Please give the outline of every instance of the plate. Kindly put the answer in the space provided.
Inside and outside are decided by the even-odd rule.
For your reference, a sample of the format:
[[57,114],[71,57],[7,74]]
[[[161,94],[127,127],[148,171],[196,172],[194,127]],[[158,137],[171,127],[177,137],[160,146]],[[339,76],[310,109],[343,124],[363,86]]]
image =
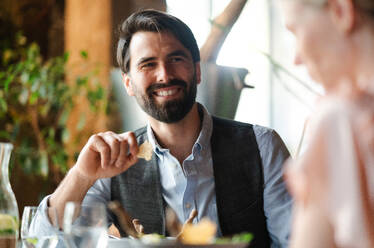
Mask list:
[[195,248],[199,247],[208,248],[244,248],[248,247],[248,243],[223,244],[198,245],[187,245],[176,243],[175,240],[163,240],[159,243],[155,244],[145,244],[137,240],[127,238],[123,238],[118,240],[114,239],[109,239],[108,246],[108,248],[122,248],[126,247],[133,248],[184,248]]

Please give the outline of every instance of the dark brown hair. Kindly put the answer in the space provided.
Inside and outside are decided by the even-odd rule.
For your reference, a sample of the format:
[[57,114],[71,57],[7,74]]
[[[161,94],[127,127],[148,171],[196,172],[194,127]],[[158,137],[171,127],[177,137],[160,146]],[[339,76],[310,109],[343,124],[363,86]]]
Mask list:
[[177,18],[164,12],[153,10],[143,10],[133,14],[129,17],[121,24],[119,32],[119,40],[117,46],[117,62],[123,72],[126,73],[129,71],[129,65],[130,57],[128,48],[132,37],[135,33],[140,31],[161,32],[165,31],[173,34],[182,44],[185,48],[189,50],[195,63],[201,60],[197,44],[193,34],[189,27],[183,22]]
[[353,0],[354,3],[358,9],[364,12],[369,16],[373,18],[374,18],[374,0]]

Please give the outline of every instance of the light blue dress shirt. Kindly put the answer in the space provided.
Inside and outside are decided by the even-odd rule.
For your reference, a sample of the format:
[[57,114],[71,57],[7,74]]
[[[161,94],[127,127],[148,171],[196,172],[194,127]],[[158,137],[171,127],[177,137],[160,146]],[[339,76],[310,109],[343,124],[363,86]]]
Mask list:
[[[204,216],[208,217],[219,225],[216,205],[215,188],[210,142],[212,131],[212,118],[205,108],[203,108],[203,114],[202,129],[193,147],[190,155],[183,161],[181,166],[179,162],[168,150],[159,146],[149,125],[147,129],[148,138],[152,145],[157,156],[161,179],[161,184],[163,197],[168,205],[173,208],[182,223],[188,218],[190,212],[195,208],[199,211],[195,222],[200,220]],[[274,130],[254,124],[253,128],[260,153],[263,167],[264,185],[264,212],[266,217],[267,227],[271,240],[271,247],[287,247],[290,230],[292,205],[292,200],[286,189],[283,179],[283,164],[289,154],[284,152],[284,144]],[[106,204],[110,201],[111,193],[111,178],[104,178],[98,180],[88,191],[82,203],[83,207],[89,205],[99,202]],[[46,196],[40,204],[40,208],[46,209],[49,196]],[[45,215],[40,217],[43,223],[41,227],[48,228],[48,220]],[[221,231],[218,228],[217,235],[220,235]]]
[[160,177],[163,198],[166,202],[176,213],[181,223],[185,222],[194,208],[198,211],[198,215],[194,220],[195,223],[200,221],[204,216],[217,223],[217,235],[221,237],[221,233],[219,226],[215,194],[215,185],[212,159],[210,145],[210,140],[212,132],[212,118],[204,108],[203,113],[202,129],[194,145],[193,145],[191,154],[185,159],[181,165],[177,159],[170,153],[169,149],[165,149],[160,146],[155,138],[150,125],[147,126],[147,132],[148,138],[154,149],[156,155],[160,173]]

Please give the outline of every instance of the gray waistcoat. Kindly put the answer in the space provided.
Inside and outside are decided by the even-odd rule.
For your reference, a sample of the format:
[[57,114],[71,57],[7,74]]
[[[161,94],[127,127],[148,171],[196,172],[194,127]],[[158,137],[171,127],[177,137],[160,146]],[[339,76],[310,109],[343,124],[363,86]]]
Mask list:
[[[213,131],[211,139],[211,146],[214,171],[217,208],[221,231],[224,236],[242,232],[250,232],[254,234],[255,238],[250,247],[269,247],[269,237],[266,226],[266,220],[263,209],[263,176],[261,159],[252,125],[213,117]],[[165,234],[165,203],[162,197],[159,173],[155,153],[150,161],[141,160],[125,172],[111,179],[111,199],[120,201],[132,217],[139,219],[145,229],[145,233],[154,233]],[[135,131],[139,145],[147,139],[146,127]],[[114,217],[114,223],[120,230],[122,235],[125,235],[120,228]]]

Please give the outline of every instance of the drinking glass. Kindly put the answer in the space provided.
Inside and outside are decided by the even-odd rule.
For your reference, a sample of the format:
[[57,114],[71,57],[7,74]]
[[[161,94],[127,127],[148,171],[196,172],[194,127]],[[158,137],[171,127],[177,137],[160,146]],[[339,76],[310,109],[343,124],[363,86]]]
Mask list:
[[49,229],[45,230],[39,230],[39,226],[40,224],[35,216],[41,217],[42,215],[39,208],[35,206],[25,206],[22,217],[21,231],[22,247],[25,248],[55,248],[58,243],[58,236],[57,213],[54,209],[50,208],[50,215],[53,219],[52,224],[53,222],[53,227]]
[[25,206],[24,209],[22,217],[21,230],[21,235],[22,243],[24,248],[35,248],[38,241],[38,239],[36,233],[31,230],[35,229],[32,227],[36,225],[33,221],[36,214],[38,210],[38,207],[34,206]]
[[106,247],[108,242],[107,231],[107,223],[106,210],[105,205],[98,203],[88,206],[82,206],[78,203],[72,202],[68,202],[65,206],[63,222],[63,228],[68,240],[69,246],[74,247],[78,247],[97,248]]

